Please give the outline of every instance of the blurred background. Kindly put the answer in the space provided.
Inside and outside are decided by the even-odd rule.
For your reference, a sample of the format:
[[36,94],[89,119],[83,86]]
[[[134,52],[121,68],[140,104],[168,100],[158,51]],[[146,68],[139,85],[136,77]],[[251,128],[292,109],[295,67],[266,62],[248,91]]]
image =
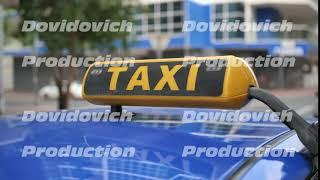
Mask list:
[[[134,57],[135,59],[168,58],[190,56],[233,55],[241,57],[256,57],[269,55],[273,57],[296,57],[295,67],[269,68],[254,68],[261,87],[270,90],[303,116],[313,115],[317,103],[318,79],[318,0],[166,0],[136,0],[132,1],[118,0],[74,0],[55,2],[47,2],[43,0],[22,1],[16,0],[0,0],[0,114],[7,114],[21,113],[26,110],[44,111],[62,109],[90,108],[95,106],[81,100],[81,80],[86,68],[69,68],[65,69],[44,67],[22,67],[23,56],[54,56],[59,57],[68,55],[79,56],[94,56],[110,54],[115,57]],[[85,21],[103,21],[108,19],[116,21],[127,20],[135,23],[131,33],[39,33],[34,32],[22,33],[21,28],[23,20],[45,21],[60,21],[64,19],[72,21],[79,19]],[[239,20],[243,22],[264,22],[268,19],[272,22],[280,22],[286,20],[297,25],[292,32],[199,32],[195,31],[189,32],[182,32],[183,22],[190,20],[200,22],[209,22],[226,20],[231,21]],[[243,109],[260,110],[267,108],[257,102],[252,102]]]

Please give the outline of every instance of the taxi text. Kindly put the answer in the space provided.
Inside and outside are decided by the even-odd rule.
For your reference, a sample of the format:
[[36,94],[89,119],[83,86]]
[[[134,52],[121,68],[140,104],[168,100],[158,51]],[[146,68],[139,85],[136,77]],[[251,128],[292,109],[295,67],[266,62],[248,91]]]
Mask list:
[[[180,89],[175,79],[175,75],[179,72],[183,65],[175,65],[170,69],[168,65],[160,65],[161,73],[162,73],[162,77],[157,83],[154,87],[150,87],[149,74],[149,66],[141,66],[137,68],[133,75],[132,75],[126,88],[127,91],[133,91],[135,87],[141,87],[142,90],[149,91],[149,90],[160,91],[167,85],[171,91],[179,91]],[[187,77],[185,90],[190,91],[195,91],[196,87],[196,83],[198,71],[200,65],[196,64],[190,65],[189,73]],[[107,72],[112,74],[109,86],[109,90],[117,90],[117,86],[119,77],[121,73],[128,71],[128,67],[110,67]]]

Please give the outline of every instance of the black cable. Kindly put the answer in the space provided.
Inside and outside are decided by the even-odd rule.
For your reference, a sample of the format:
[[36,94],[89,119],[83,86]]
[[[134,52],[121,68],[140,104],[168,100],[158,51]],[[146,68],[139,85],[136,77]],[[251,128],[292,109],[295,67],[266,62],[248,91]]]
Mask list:
[[291,109],[286,105],[278,98],[267,91],[259,88],[254,87],[250,87],[252,88],[249,88],[249,98],[254,98],[264,103],[268,106],[275,112],[279,112],[286,111],[292,112],[292,117],[293,118],[284,120],[283,123],[289,127],[289,128],[294,130],[296,131],[298,136],[301,141],[315,157],[316,156],[318,155],[318,123],[312,124],[310,124],[306,121],[298,114],[293,110]]
[[114,112],[118,112],[122,113],[122,106],[120,105],[111,105],[111,110],[109,111]]

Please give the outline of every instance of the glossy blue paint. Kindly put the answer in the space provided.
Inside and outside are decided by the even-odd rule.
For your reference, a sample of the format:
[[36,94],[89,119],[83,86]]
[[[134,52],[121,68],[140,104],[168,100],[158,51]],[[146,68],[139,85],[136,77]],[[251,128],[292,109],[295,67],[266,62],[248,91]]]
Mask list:
[[[85,179],[126,179],[130,178],[139,179],[224,179],[239,168],[247,159],[246,157],[207,157],[203,156],[197,157],[193,156],[182,158],[183,146],[190,145],[204,147],[225,147],[229,145],[236,147],[252,147],[256,148],[275,138],[289,129],[278,123],[257,123],[252,119],[244,124],[222,123],[206,124],[200,122],[180,123],[184,110],[215,112],[223,112],[218,110],[200,109],[166,108],[142,107],[125,107],[124,109],[135,113],[134,122],[121,123],[93,122],[86,123],[76,122],[71,123],[63,122],[21,122],[21,115],[2,117],[0,121],[0,179],[38,179],[70,179],[74,178]],[[84,147],[89,146],[94,147],[110,144],[125,147],[131,146],[136,148],[135,156],[131,158],[60,158],[56,157],[52,158],[46,157],[37,158],[32,156],[28,157],[21,157],[23,146],[32,145],[41,147],[59,147],[70,145],[77,147]],[[272,172],[276,172],[281,175],[280,180],[295,177],[305,177],[310,169],[309,159],[301,154],[292,158],[280,159],[261,159],[246,175],[246,179],[257,177],[255,172],[266,172],[266,167],[276,163],[282,163],[282,165],[274,166]],[[301,144],[297,138],[290,138],[286,144],[278,148],[297,146],[301,148]],[[106,109],[92,109],[81,111],[95,112],[102,112]],[[302,170],[298,172],[290,172],[298,169]]]
[[295,180],[305,179],[307,174],[309,173],[312,168],[311,160],[307,153],[302,153],[305,149],[304,145],[300,142],[296,134],[295,134],[278,145],[274,148],[281,149],[286,149],[295,148],[298,153],[295,153],[293,158],[283,157],[279,157],[275,158],[267,157],[262,158],[258,161],[256,163],[243,177],[242,179],[255,179],[259,178],[260,180],[275,179],[281,179],[288,180],[297,179]]

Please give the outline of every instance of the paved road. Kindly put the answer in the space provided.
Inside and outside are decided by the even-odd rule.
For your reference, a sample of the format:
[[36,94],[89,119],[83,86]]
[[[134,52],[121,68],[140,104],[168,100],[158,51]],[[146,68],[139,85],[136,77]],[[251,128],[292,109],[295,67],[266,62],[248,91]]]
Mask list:
[[[272,93],[279,97],[282,100],[290,107],[296,110],[300,114],[304,116],[308,116],[312,115],[314,110],[315,104],[317,100],[314,95],[316,89],[296,89],[292,90],[273,90]],[[6,95],[6,114],[11,114],[20,113],[26,110],[47,111],[56,110],[57,106],[56,100],[40,100],[39,105],[35,106],[33,103],[33,98],[34,98],[33,94],[29,93],[25,93],[8,92]],[[101,106],[96,106],[88,103],[88,102],[81,100],[70,100],[70,109],[86,108],[103,107]],[[243,109],[250,110],[263,111],[269,108],[257,100],[253,100],[247,105]]]

